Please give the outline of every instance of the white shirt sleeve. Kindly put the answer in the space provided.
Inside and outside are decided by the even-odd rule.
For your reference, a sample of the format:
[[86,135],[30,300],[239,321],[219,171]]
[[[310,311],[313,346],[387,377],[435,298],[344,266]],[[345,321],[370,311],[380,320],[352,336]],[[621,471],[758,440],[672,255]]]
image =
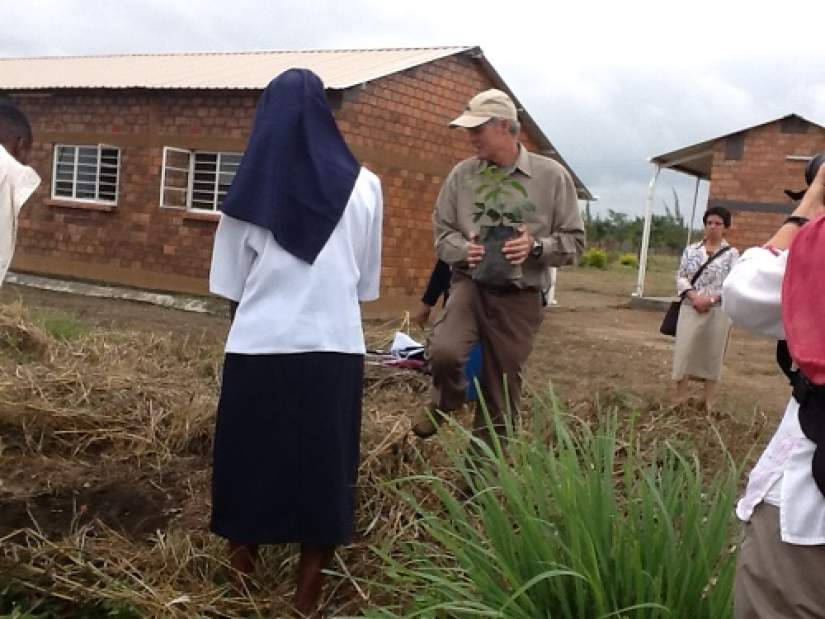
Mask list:
[[30,197],[40,183],[40,178],[32,168],[22,165],[7,152],[4,147],[0,144],[0,286],[2,283],[13,257],[16,240],[18,215],[23,205]]
[[373,189],[375,206],[367,235],[367,242],[360,266],[360,276],[357,288],[358,299],[362,302],[373,301],[379,298],[380,292],[381,257],[383,226],[383,201],[380,180],[373,175]]
[[215,236],[210,273],[210,292],[234,301],[240,301],[251,268],[257,256],[257,252],[250,243],[251,224],[222,214]]
[[785,339],[781,316],[781,289],[787,258],[787,251],[778,252],[778,256],[768,249],[756,247],[746,250],[735,264],[723,285],[722,302],[724,311],[737,326],[773,339]]
[[693,288],[690,277],[688,277],[687,270],[688,258],[693,247],[689,246],[684,249],[676,276],[676,287],[677,295],[681,297],[684,294]]

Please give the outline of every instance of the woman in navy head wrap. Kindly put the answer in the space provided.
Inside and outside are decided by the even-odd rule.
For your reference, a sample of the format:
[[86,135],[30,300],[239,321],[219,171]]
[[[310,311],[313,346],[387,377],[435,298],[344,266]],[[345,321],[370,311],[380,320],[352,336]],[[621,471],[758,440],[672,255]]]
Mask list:
[[260,98],[248,146],[226,199],[216,235],[210,277],[210,290],[230,300],[233,319],[227,342],[214,445],[212,531],[228,540],[232,566],[242,574],[252,573],[259,543],[300,543],[301,549],[294,606],[302,614],[315,612],[324,569],[330,562],[336,545],[349,543],[353,533],[354,491],[358,466],[364,345],[359,302],[377,299],[379,288],[382,204],[379,179],[357,162],[340,134],[328,105],[320,78],[307,69],[290,69],[273,80]]

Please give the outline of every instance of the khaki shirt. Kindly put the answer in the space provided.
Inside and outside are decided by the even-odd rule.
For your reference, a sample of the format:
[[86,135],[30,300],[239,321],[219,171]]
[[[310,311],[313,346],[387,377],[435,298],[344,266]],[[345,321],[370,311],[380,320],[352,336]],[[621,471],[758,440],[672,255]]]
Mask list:
[[[542,241],[543,250],[539,259],[529,256],[522,265],[522,278],[514,283],[519,287],[546,290],[550,285],[549,268],[574,264],[584,247],[584,226],[577,200],[576,188],[568,172],[556,161],[527,151],[523,146],[519,144],[519,154],[509,174],[524,186],[528,194],[528,200],[536,206],[534,211],[523,210],[523,219],[529,233],[533,238]],[[474,157],[457,164],[445,180],[437,200],[433,216],[436,252],[439,258],[452,265],[455,270],[469,274],[467,263],[469,239],[475,234],[480,234],[481,226],[492,224],[486,217],[474,222],[474,216],[478,209],[473,205],[478,198],[473,186],[476,173],[484,162]]]

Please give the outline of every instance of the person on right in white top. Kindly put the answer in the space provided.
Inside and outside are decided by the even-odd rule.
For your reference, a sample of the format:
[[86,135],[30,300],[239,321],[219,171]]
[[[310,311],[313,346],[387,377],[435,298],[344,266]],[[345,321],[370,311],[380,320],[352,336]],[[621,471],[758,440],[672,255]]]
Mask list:
[[737,562],[734,609],[735,619],[817,618],[825,616],[825,588],[822,583],[822,569],[825,565],[825,439],[825,380],[825,216],[825,166],[820,166],[796,210],[763,247],[747,249],[722,286],[723,309],[737,325],[779,341],[777,358],[794,387],[780,425],[749,476],[747,487],[735,511],[744,524],[745,534]]

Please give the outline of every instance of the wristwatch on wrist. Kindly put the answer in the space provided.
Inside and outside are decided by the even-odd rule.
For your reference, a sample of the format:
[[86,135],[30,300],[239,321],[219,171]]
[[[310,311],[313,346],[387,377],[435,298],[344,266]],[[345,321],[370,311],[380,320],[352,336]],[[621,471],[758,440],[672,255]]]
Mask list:
[[530,251],[530,255],[535,258],[541,257],[543,250],[543,243],[538,239],[534,239],[533,244]]
[[786,224],[790,223],[800,227],[809,222],[809,218],[807,217],[796,215],[792,215],[787,217],[784,223]]

